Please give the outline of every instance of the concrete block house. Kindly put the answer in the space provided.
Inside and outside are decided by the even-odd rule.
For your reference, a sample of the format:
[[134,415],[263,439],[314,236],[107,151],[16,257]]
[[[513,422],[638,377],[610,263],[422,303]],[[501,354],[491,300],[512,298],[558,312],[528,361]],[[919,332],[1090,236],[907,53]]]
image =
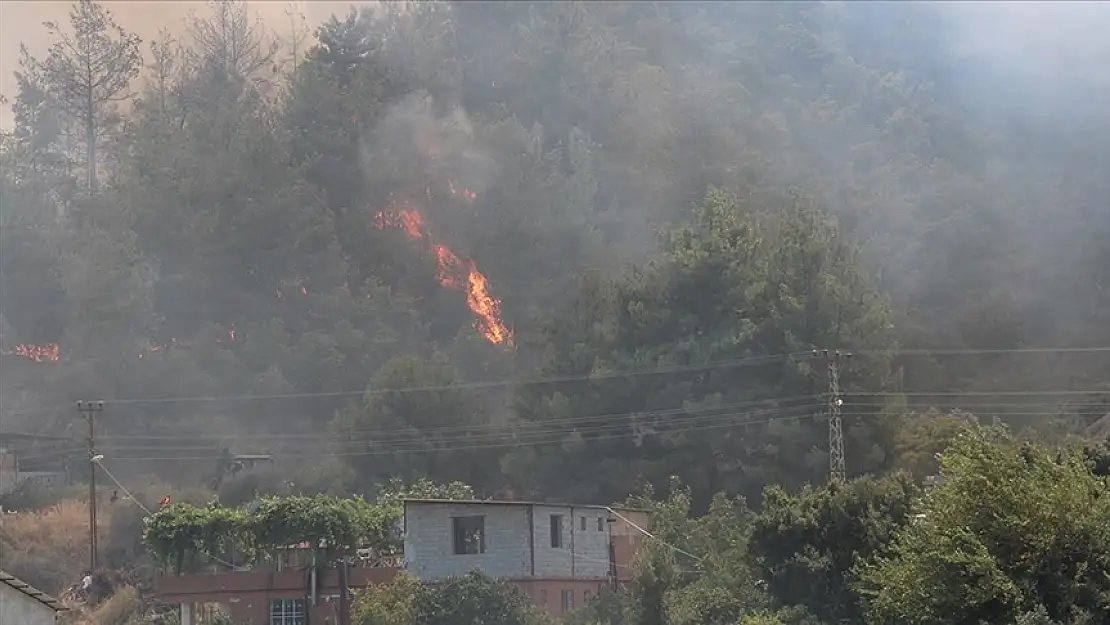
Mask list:
[[415,500],[406,502],[404,519],[405,569],[420,581],[433,582],[478,569],[490,575],[515,582],[540,606],[558,614],[573,610],[612,584],[627,581],[631,562],[644,537],[643,532],[650,520],[643,511],[614,510],[601,506],[515,502],[470,502]]
[[291,552],[267,570],[258,569],[160,576],[154,588],[161,601],[181,606],[181,625],[202,625],[217,611],[228,613],[238,622],[260,625],[342,625],[348,621],[351,591],[391,581],[404,571],[424,583],[434,583],[475,570],[515,583],[536,605],[557,616],[572,611],[608,588],[630,580],[632,562],[644,543],[651,516],[645,511],[589,505],[477,500],[466,501],[406,499],[402,524],[404,551],[398,561],[362,559],[349,566],[327,571],[314,585],[304,559]]

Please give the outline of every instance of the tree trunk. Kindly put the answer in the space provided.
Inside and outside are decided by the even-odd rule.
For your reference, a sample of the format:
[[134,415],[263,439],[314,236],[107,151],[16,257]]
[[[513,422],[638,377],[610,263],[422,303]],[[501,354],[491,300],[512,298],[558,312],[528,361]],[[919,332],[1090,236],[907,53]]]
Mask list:
[[87,95],[86,109],[85,114],[86,150],[87,182],[90,196],[95,194],[97,189],[96,158],[96,131],[94,115],[94,105],[91,88]]

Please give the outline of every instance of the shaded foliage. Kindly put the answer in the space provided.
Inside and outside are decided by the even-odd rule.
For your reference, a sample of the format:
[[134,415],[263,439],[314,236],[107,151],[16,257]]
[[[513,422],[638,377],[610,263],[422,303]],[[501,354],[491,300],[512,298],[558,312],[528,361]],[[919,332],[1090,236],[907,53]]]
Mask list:
[[372,588],[360,594],[356,599],[351,621],[358,625],[454,625],[460,623],[483,623],[491,625],[537,625],[543,621],[518,588],[509,582],[495,580],[479,572],[474,572],[465,576],[449,579],[436,585],[420,585],[410,578],[404,577],[390,584]]
[[[336,513],[340,495],[398,492],[389,480],[471,483],[455,493],[607,502],[623,498],[642,484],[682,480],[660,534],[698,559],[660,550],[644,560],[635,589],[598,603],[614,614],[648,624],[859,618],[869,607],[853,598],[856,565],[878,555],[904,519],[910,490],[901,479],[877,477],[821,491],[828,465],[826,373],[812,349],[856,351],[841,377],[848,470],[852,477],[902,468],[918,480],[941,470],[936,457],[976,422],[998,418],[1055,447],[1105,435],[1110,403],[1107,353],[1009,352],[1030,347],[1105,345],[1110,339],[1108,132],[1104,70],[1091,70],[1090,91],[1047,90],[1067,111],[1013,90],[1022,82],[956,55],[959,28],[931,5],[861,3],[422,2],[358,8],[325,21],[289,72],[278,66],[279,44],[241,1],[219,1],[190,20],[184,37],[159,36],[142,80],[137,82],[139,40],[115,26],[101,5],[82,0],[44,58],[24,54],[13,99],[14,126],[0,142],[0,413],[5,431],[73,433],[73,399],[115,399],[100,424],[98,450],[121,477],[156,475],[184,488],[209,480],[232,507],[270,495],[276,539],[321,534],[314,506]],[[973,534],[928,537],[967,556],[967,567],[995,582],[973,605],[995,602],[1006,618],[1062,621],[1061,597],[1098,611],[1095,582],[1033,590],[1032,572],[996,562],[991,540]],[[222,550],[211,529],[232,518],[184,507],[161,548],[171,560],[192,549]],[[492,345],[476,329],[471,287],[479,275],[516,341]],[[83,451],[30,449],[26,469],[84,471]],[[928,563],[906,533],[891,570],[913,579]],[[385,225],[402,210],[420,215],[420,233]],[[272,459],[270,468],[228,473],[241,456]],[[1104,477],[1106,454],[1093,444],[1082,461]],[[27,359],[27,346],[54,346],[58,361]],[[444,276],[444,258],[457,258],[466,278]],[[359,523],[325,532],[347,544]],[[99,63],[93,75],[73,72],[82,59]],[[1094,532],[1074,543],[1097,547]]]

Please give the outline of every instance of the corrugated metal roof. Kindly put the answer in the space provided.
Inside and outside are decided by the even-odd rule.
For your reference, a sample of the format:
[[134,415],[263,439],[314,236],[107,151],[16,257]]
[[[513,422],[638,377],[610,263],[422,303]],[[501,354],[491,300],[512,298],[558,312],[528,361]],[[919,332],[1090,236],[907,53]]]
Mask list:
[[65,611],[67,610],[58,600],[5,572],[0,569],[0,583],[4,584],[34,599],[56,611]]

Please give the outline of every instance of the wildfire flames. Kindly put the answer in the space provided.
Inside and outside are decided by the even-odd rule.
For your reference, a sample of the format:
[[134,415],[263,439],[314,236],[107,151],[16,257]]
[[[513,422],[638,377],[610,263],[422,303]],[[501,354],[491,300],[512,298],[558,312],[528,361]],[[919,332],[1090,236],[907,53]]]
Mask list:
[[[437,257],[437,279],[443,287],[466,291],[468,308],[476,315],[475,328],[491,343],[512,345],[513,333],[501,320],[501,302],[490,295],[487,277],[479,271],[473,261],[464,261],[446,246],[433,241],[427,231],[423,217],[416,208],[395,202],[388,210],[377,214],[374,225],[379,228],[393,227],[403,229],[409,237],[418,240],[429,240]],[[465,189],[456,189],[454,183],[449,183],[449,190],[452,194],[472,201],[476,196],[475,192]]]
[[[490,295],[487,277],[479,271],[473,261],[461,259],[446,246],[435,242],[428,232],[423,217],[415,207],[395,201],[387,211],[378,213],[374,225],[379,228],[398,228],[404,230],[409,237],[415,240],[430,242],[437,258],[437,280],[443,287],[466,292],[468,306],[476,317],[474,328],[493,344],[513,345],[513,333],[501,320],[501,302]],[[18,344],[13,351],[0,350],[0,354],[20,356],[36,362],[52,362],[60,360],[60,346],[54,343],[46,344]],[[476,193],[448,181],[447,190],[453,195],[472,202],[476,199]],[[158,353],[170,348],[189,347],[187,343],[172,339],[168,345],[150,345],[145,353]],[[234,342],[238,339],[233,325],[227,331],[226,342]],[[303,296],[308,294],[308,287],[301,285],[296,287]],[[286,300],[285,292],[279,289],[276,293],[278,300]],[[224,343],[225,339],[217,338],[216,343]],[[137,358],[144,358],[144,353],[140,353]],[[427,192],[431,197],[431,187]]]
[[52,343],[50,344],[20,344],[16,346],[15,350],[10,352],[6,351],[0,353],[25,357],[35,362],[58,361],[60,358],[60,345]]

